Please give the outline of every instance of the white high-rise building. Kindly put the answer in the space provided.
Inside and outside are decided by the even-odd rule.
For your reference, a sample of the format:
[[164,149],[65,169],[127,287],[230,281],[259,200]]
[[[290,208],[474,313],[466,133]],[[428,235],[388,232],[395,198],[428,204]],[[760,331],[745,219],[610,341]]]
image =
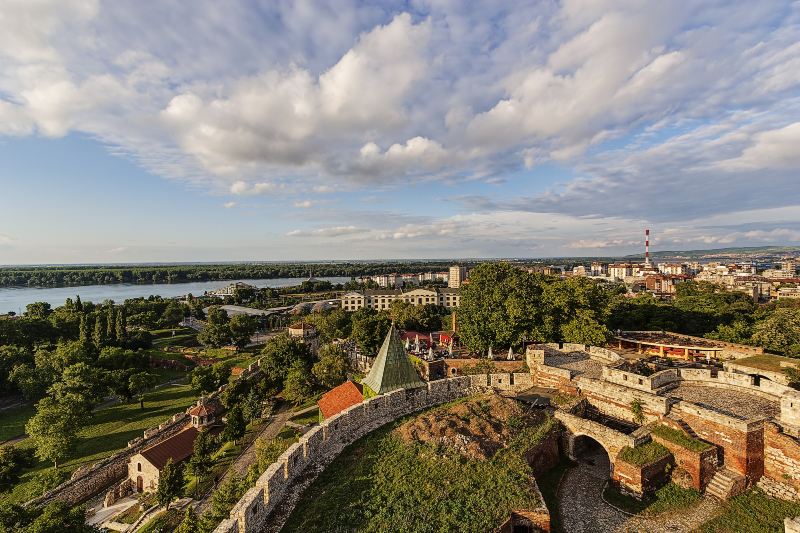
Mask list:
[[448,288],[460,288],[462,283],[466,280],[467,275],[467,271],[466,267],[456,265],[449,268],[448,283]]

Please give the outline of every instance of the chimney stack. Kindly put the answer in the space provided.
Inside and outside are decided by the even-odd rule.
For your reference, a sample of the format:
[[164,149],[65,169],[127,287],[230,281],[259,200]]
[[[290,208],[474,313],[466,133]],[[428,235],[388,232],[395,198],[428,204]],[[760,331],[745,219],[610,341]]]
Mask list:
[[648,228],[649,229],[645,229],[645,268],[650,268],[649,247],[649,241],[650,229]]
[[457,311],[453,310],[451,316],[451,328],[453,332],[456,332],[457,324],[456,312]]

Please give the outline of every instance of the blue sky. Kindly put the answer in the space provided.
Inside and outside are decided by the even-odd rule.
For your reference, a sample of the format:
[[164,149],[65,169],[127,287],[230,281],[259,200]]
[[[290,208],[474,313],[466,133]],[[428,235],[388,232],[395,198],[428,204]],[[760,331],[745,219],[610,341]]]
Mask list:
[[364,2],[165,1],[147,5],[131,0],[8,0],[0,11],[0,264],[19,263],[608,255],[639,251],[644,227],[651,227],[656,250],[800,243],[800,4],[791,1],[670,3],[582,0],[476,4],[456,1]]

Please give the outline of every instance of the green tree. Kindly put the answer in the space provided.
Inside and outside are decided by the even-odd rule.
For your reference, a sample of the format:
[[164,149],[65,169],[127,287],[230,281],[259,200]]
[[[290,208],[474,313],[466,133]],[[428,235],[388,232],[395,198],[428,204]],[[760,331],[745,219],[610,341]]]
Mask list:
[[237,315],[231,318],[228,324],[228,327],[230,331],[230,338],[234,345],[241,349],[245,347],[249,343],[252,336],[256,331],[258,326],[257,320],[253,317],[244,314],[240,315]]
[[286,400],[298,405],[310,397],[313,393],[313,376],[306,366],[300,362],[296,362],[290,369],[286,377],[284,384],[283,396]]
[[246,422],[245,422],[241,407],[237,405],[228,411],[226,419],[226,425],[224,430],[223,437],[226,441],[235,442],[239,439],[244,436],[246,429]]
[[213,464],[212,454],[213,452],[213,442],[210,434],[206,431],[200,431],[195,440],[193,446],[193,453],[189,461],[189,468],[191,472],[198,480],[198,485],[211,471]]
[[75,310],[79,312],[83,312],[84,309],[83,306],[81,299],[79,295],[76,295],[75,303],[74,306]]
[[217,348],[227,345],[231,342],[231,331],[228,323],[220,324],[209,323],[198,333],[197,338],[198,342],[208,347]]
[[47,375],[31,365],[25,364],[19,364],[14,367],[9,375],[9,380],[20,392],[26,401],[35,401],[42,397],[50,384],[50,382]]
[[115,309],[113,305],[108,307],[106,314],[106,328],[105,337],[108,343],[114,344],[117,343],[115,321],[116,323],[116,314]]
[[800,307],[778,307],[768,317],[755,324],[752,338],[755,343],[777,352],[784,353],[788,351],[795,345],[800,345]]
[[130,376],[128,382],[128,387],[131,393],[131,397],[138,396],[140,404],[140,409],[144,410],[145,393],[154,386],[157,380],[157,376],[146,372],[137,372]]
[[46,302],[34,302],[26,306],[25,316],[29,318],[38,319],[46,319],[52,312],[51,305]]
[[303,343],[290,337],[285,333],[276,336],[268,340],[262,352],[261,368],[264,372],[268,379],[277,384],[282,384],[289,370],[295,363],[300,362],[304,364],[310,364],[311,360],[311,354],[307,346]]
[[192,505],[187,506],[187,507],[182,521],[176,530],[176,533],[197,533],[201,531],[201,525],[197,515]]
[[156,494],[156,498],[159,504],[167,507],[168,510],[172,501],[183,496],[185,480],[184,479],[183,470],[179,464],[174,464],[170,457],[159,474],[159,479]]
[[338,345],[329,344],[322,347],[319,352],[319,361],[314,364],[312,368],[312,373],[317,380],[326,388],[331,389],[344,382],[347,378],[348,362],[344,350]]
[[245,492],[247,488],[244,484],[242,479],[235,475],[232,475],[216,489],[212,497],[212,501],[210,513],[203,518],[215,526],[222,520],[228,517],[231,509]]
[[119,310],[116,316],[115,329],[115,334],[117,339],[120,343],[124,343],[127,339],[127,329],[126,322],[127,318],[125,308],[123,305]]
[[391,318],[385,313],[376,312],[368,308],[362,308],[352,314],[352,328],[350,338],[357,344],[359,348],[365,355],[372,356],[377,352],[385,337],[391,325]]
[[566,342],[592,345],[595,346],[603,346],[611,335],[607,327],[596,320],[590,310],[583,309],[578,311],[574,317],[562,326],[561,331],[563,340]]
[[207,322],[212,325],[224,325],[228,323],[229,318],[226,311],[218,306],[211,306],[208,311],[207,318]]
[[78,406],[74,404],[59,403],[49,397],[41,398],[37,406],[36,413],[26,424],[26,432],[36,448],[36,454],[40,459],[53,462],[55,467],[58,468],[58,462],[66,458],[77,443],[77,431],[83,425],[85,414],[81,414]]
[[79,342],[85,346],[89,345],[90,339],[90,329],[89,320],[88,316],[84,313],[81,314],[79,329]]
[[97,350],[100,350],[105,345],[106,341],[106,332],[105,321],[102,314],[97,314],[95,320],[93,336],[93,342]]
[[61,379],[52,384],[47,392],[61,405],[68,401],[77,403],[81,411],[90,412],[93,407],[102,400],[107,390],[102,370],[81,362],[68,367],[63,371]]
[[33,465],[33,460],[34,450],[27,448],[22,448],[12,445],[6,445],[0,448],[0,492],[8,490],[17,482],[23,469]]

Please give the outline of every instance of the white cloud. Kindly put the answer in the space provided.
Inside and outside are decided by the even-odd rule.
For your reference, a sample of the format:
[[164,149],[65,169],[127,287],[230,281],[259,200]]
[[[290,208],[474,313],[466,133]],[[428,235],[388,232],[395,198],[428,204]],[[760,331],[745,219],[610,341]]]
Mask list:
[[754,135],[751,145],[746,148],[739,157],[720,162],[719,166],[724,169],[731,170],[787,169],[800,170],[800,122],[795,122],[782,128],[760,132]]
[[297,201],[293,202],[294,207],[299,208],[306,209],[311,208],[314,204],[315,203],[309,200],[304,200],[302,201]]
[[250,183],[240,180],[233,183],[229,189],[231,194],[243,196],[253,196],[260,195],[275,191],[281,188],[280,184],[265,182]]
[[236,207],[237,203],[233,201],[228,201],[223,204],[223,207],[227,209],[231,209],[235,207]]
[[309,230],[294,230],[287,233],[287,236],[292,237],[337,237],[357,234],[364,231],[354,226],[336,226],[334,227],[328,227]]
[[118,247],[114,247],[108,250],[109,253],[115,254],[123,252],[127,250],[129,248],[122,246]]

